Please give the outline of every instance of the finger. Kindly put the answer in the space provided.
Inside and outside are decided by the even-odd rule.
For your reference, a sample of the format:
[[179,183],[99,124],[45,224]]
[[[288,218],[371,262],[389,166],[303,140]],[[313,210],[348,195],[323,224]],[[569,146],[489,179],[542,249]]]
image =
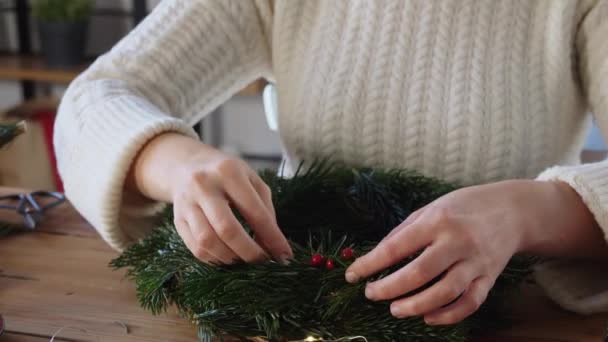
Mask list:
[[272,216],[276,218],[276,214],[274,206],[272,200],[272,193],[270,189],[266,183],[253,171],[250,174],[249,178],[255,190],[261,198],[267,209],[271,212]]
[[[255,190],[258,194],[266,207],[270,212],[276,223],[276,213],[272,199],[272,192],[268,186],[256,173],[252,171],[249,178]],[[260,235],[255,235],[255,241],[262,245],[264,249],[268,249],[268,247],[262,239]],[[287,259],[288,258],[293,258],[293,253],[290,247]],[[285,263],[285,260],[281,261]]]
[[287,240],[279,228],[275,218],[271,211],[269,211],[248,178],[244,177],[241,181],[235,179],[226,184],[226,190],[230,198],[238,210],[250,224],[256,234],[256,238],[265,249],[272,255],[274,259],[283,262],[287,262],[292,256],[292,252]]
[[390,310],[394,317],[401,318],[423,315],[439,309],[444,306],[449,304],[460,296],[477,276],[479,272],[470,263],[460,262],[453,266],[441,280],[423,291],[414,295],[394,301],[391,305]]
[[368,299],[375,300],[385,300],[395,298],[415,290],[425,285],[459,261],[459,257],[455,248],[448,244],[434,244],[425,249],[419,256],[402,268],[383,278],[367,285],[365,293]]
[[357,259],[346,271],[345,277],[348,282],[353,283],[376,273],[423,249],[431,243],[431,237],[422,228],[422,224],[411,224],[380,243],[371,251],[367,254]]
[[389,233],[382,241],[392,236],[396,233],[400,231],[404,228],[413,223],[422,215],[426,206],[415,211],[406,218],[402,223],[392,230]]
[[215,264],[220,262],[216,257],[210,254],[207,250],[203,248],[197,243],[193,237],[189,226],[185,219],[176,219],[174,221],[175,226],[178,233],[180,235],[186,246],[197,259],[203,262],[207,263],[211,263]]
[[243,260],[248,263],[259,262],[267,259],[268,257],[264,251],[247,233],[234,215],[226,199],[207,191],[202,197],[200,205],[203,209],[204,213],[216,234],[229,248]]
[[487,275],[474,280],[462,296],[455,302],[445,307],[432,312],[424,317],[427,324],[434,325],[446,325],[458,323],[475,312],[486,299],[489,292],[494,283]]
[[240,259],[217,235],[215,231],[213,230],[206,217],[204,216],[201,208],[192,206],[187,212],[187,219],[186,219],[195,242],[200,248],[204,248],[207,252],[213,256],[223,264],[230,264]]
[[[266,207],[270,212],[272,216],[276,222],[276,213],[272,199],[272,194],[270,189],[264,181],[253,171],[251,170],[249,178],[253,187],[260,197]],[[264,249],[268,249],[268,246],[266,246],[260,235],[255,235],[254,239],[257,243],[261,245]],[[291,248],[290,251],[292,253]]]

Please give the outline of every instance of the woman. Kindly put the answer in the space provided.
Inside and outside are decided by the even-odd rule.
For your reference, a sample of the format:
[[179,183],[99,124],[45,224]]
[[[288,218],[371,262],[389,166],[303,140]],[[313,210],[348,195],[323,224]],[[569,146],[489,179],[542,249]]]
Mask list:
[[[369,1],[175,0],[162,2],[146,21],[94,64],[70,86],[62,102],[56,128],[55,146],[66,191],[73,203],[111,245],[120,249],[146,234],[161,202],[173,202],[177,230],[195,256],[206,262],[258,261],[269,257],[285,262],[292,253],[276,222],[268,187],[242,162],[198,141],[190,127],[248,83],[262,76],[277,84],[281,132],[288,167],[323,156],[349,165],[416,169],[424,174],[472,186],[446,195],[413,214],[367,255],[360,258],[346,272],[347,281],[357,282],[420,250],[425,250],[415,261],[383,279],[367,285],[366,294],[370,300],[393,300],[391,311],[397,317],[422,315],[429,324],[452,324],[468,316],[484,301],[497,276],[514,253],[525,252],[552,257],[582,259],[576,262],[556,261],[539,270],[538,278],[554,299],[573,311],[594,312],[608,309],[608,284],[599,262],[608,258],[608,248],[602,234],[608,232],[608,162],[577,166],[591,110],[604,133],[608,127],[608,1],[481,1],[399,0]],[[237,207],[256,232],[256,241],[247,236],[230,210]],[[400,298],[446,271],[442,281],[415,295]]]

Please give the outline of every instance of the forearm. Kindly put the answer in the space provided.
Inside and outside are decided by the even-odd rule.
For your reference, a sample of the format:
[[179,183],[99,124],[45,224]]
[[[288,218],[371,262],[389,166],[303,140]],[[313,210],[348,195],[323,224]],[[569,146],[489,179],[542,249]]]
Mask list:
[[165,133],[156,137],[146,144],[139,153],[131,167],[125,182],[125,187],[132,196],[132,200],[137,200],[138,196],[166,202],[172,202],[172,182],[179,176],[180,166],[194,158],[209,159],[221,153],[217,150],[190,137],[174,133]]
[[546,200],[537,202],[535,210],[539,215],[530,221],[530,225],[524,228],[521,251],[541,256],[552,257],[597,258],[608,258],[608,246],[601,230],[593,215],[575,190],[566,183],[558,181],[543,182],[537,181],[529,191],[539,191]]

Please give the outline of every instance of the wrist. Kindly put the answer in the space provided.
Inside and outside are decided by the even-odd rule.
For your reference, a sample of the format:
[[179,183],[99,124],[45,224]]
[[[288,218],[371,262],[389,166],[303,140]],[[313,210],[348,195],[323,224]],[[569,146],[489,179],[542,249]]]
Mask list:
[[566,211],[567,201],[572,200],[567,197],[568,192],[555,182],[550,182],[531,180],[510,180],[501,182],[504,186],[504,198],[505,196],[508,219],[516,237],[516,253],[536,253],[549,243],[553,229],[559,230],[560,220],[564,220],[560,217]]
[[515,253],[528,253],[542,240],[544,235],[538,228],[542,226],[543,222],[541,212],[546,203],[551,200],[551,194],[555,191],[552,184],[546,184],[532,180],[506,180],[507,202],[506,207],[510,208],[508,214],[511,218],[517,239]]
[[[527,205],[527,218],[523,233],[519,251],[521,252],[550,257],[561,256],[577,256],[587,254],[579,248],[586,245],[590,246],[594,244],[594,239],[589,239],[591,235],[586,232],[597,230],[599,233],[595,219],[576,191],[569,184],[559,181],[533,181],[534,183],[529,190],[529,200],[525,201]],[[603,243],[601,237],[595,241]]]
[[176,181],[180,179],[182,170],[184,166],[201,147],[206,146],[199,141],[187,136],[171,132],[161,134],[152,139],[141,149],[132,166],[132,182],[135,189],[141,194],[146,197],[166,202],[171,202]]

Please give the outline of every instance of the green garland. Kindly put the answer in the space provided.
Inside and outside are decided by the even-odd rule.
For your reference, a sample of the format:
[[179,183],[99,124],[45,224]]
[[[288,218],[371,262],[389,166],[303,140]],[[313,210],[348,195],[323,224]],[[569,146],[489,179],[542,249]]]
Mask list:
[[22,122],[18,123],[0,124],[0,148],[5,146],[12,141],[19,135],[23,133],[25,129],[25,124]]
[[[388,171],[339,167],[322,162],[313,164],[307,171],[299,170],[292,179],[282,178],[267,170],[260,175],[272,190],[278,222],[294,248],[294,260],[287,266],[272,262],[254,265],[242,264],[214,267],[200,262],[193,257],[175,231],[170,210],[164,214],[161,225],[149,236],[131,247],[110,263],[113,268],[127,268],[129,277],[135,281],[140,304],[155,314],[163,313],[171,305],[176,305],[181,314],[197,325],[200,341],[211,341],[215,338],[230,335],[243,339],[260,338],[273,341],[283,340],[300,341],[310,336],[328,341],[363,335],[368,341],[463,341],[475,330],[495,327],[506,318],[499,308],[505,291],[516,286],[529,274],[533,260],[527,257],[515,257],[498,279],[486,302],[478,313],[461,323],[451,326],[427,326],[421,318],[396,319],[389,314],[389,302],[370,302],[364,296],[364,284],[347,284],[344,279],[344,270],[352,260],[343,260],[339,253],[347,246],[360,255],[370,250],[378,241],[416,209],[453,190],[455,186],[408,171]],[[335,269],[311,266],[311,256],[319,253],[335,262]],[[407,263],[409,259],[373,277],[377,280]]]

